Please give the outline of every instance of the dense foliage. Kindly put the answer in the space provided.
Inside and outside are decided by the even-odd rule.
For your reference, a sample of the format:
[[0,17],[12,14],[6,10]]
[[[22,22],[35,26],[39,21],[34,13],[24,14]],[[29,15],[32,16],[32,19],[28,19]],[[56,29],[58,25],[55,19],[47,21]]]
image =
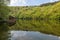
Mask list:
[[18,7],[20,6],[14,7],[14,6],[9,8],[11,9],[10,15],[15,16],[19,18],[23,18],[28,19],[28,18],[37,19],[43,18],[44,19],[59,19],[60,17],[60,2],[56,2],[52,3],[44,4],[40,6],[26,6]]
[[3,30],[9,29],[8,28],[8,27],[6,23],[3,23],[5,22],[3,21],[8,19],[9,9],[6,3],[8,0],[0,0],[0,31]]
[[0,1],[0,18],[4,19],[7,18],[7,17],[9,13],[9,9],[6,3],[8,1],[6,0],[7,1],[1,0]]
[[4,0],[0,0],[0,40],[7,40],[7,32],[5,31],[8,31],[8,27],[6,23],[4,23],[4,20],[7,20],[9,12],[9,9],[7,5],[7,1],[9,2],[9,0]]

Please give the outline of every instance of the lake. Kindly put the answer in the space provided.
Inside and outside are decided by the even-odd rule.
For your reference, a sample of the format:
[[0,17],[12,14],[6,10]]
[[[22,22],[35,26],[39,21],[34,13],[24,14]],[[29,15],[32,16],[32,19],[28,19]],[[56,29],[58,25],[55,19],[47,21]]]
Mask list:
[[44,34],[39,32],[29,31],[10,31],[10,38],[8,39],[15,40],[60,40],[60,38],[56,36]]
[[16,24],[14,26],[10,27],[10,30],[17,30],[30,31],[37,31],[48,34],[52,34],[55,35],[60,36],[60,20],[18,20]]
[[0,32],[0,40],[60,40],[60,36],[59,38],[60,34],[60,21],[56,20],[18,20],[16,24],[13,26],[8,28],[10,29],[6,31],[3,31],[3,28]]

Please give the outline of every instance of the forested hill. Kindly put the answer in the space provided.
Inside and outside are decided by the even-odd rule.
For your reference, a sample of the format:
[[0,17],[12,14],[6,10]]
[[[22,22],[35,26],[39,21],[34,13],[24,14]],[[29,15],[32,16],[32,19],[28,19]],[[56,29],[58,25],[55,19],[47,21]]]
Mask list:
[[37,6],[9,6],[10,10],[10,15],[15,16],[19,18],[34,18],[32,19],[39,18],[43,18],[56,19],[60,18],[60,1],[57,2],[49,3],[48,3]]

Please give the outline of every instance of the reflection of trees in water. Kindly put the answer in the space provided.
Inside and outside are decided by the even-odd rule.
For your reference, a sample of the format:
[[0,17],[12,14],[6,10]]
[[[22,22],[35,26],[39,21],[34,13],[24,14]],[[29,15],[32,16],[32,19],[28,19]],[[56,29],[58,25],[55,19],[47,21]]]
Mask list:
[[11,27],[11,29],[20,30],[34,31],[39,31],[45,33],[57,35],[60,35],[60,30],[59,32],[60,28],[60,22],[57,20],[18,20],[16,24],[16,25],[13,26],[15,27]]
[[5,40],[5,39],[8,35],[9,26],[11,26],[15,24],[16,22],[15,18],[11,16],[9,16],[9,20],[0,20],[0,38],[1,40]]
[[0,40],[8,40],[6,39],[8,35],[8,32],[7,32],[9,28],[8,28],[7,24],[4,23],[0,25]]
[[7,31],[3,32],[5,31],[0,31],[0,40],[8,40],[8,32]]

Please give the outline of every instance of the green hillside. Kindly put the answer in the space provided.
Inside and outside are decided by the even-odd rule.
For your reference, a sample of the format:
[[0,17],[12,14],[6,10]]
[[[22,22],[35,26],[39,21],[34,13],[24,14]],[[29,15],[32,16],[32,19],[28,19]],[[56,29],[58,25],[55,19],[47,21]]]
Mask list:
[[52,3],[49,3],[43,4],[39,6],[20,6],[20,7],[18,6],[14,7],[15,6],[10,7],[11,11],[10,10],[10,15],[15,16],[19,18],[30,18],[37,19],[35,18],[40,19],[40,18],[47,19],[53,19],[60,18],[60,2],[56,2]]

